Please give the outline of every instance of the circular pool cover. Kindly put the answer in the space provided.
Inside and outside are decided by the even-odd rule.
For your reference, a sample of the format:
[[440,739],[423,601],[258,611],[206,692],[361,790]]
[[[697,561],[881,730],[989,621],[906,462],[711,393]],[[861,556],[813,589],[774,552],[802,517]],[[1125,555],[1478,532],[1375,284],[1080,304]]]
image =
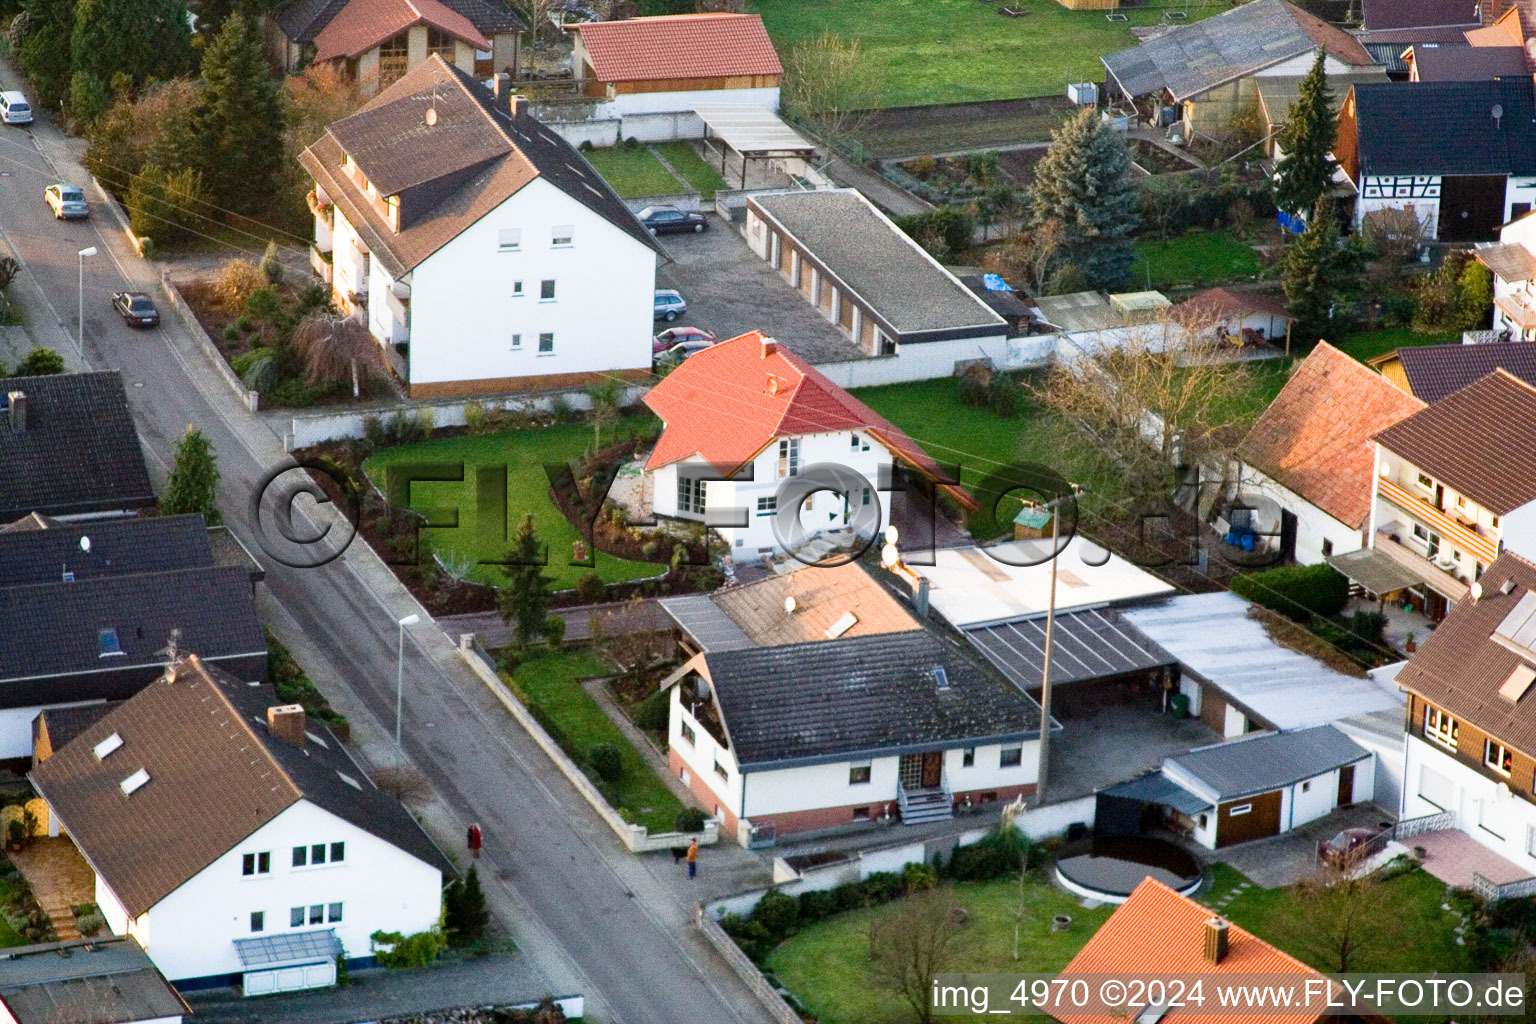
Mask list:
[[1056,870],[1058,878],[1067,888],[1080,894],[1110,902],[1123,902],[1146,877],[1151,877],[1186,895],[1198,887],[1202,877],[1202,865],[1195,856],[1172,842],[1149,836],[1096,836],[1064,847],[1057,853]]

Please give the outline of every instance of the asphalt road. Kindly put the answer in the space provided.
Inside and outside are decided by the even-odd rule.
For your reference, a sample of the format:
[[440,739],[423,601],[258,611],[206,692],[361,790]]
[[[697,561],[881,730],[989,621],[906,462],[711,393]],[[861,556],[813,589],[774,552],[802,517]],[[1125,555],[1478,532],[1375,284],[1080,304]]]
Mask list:
[[[430,776],[439,799],[426,821],[450,854],[461,849],[464,822],[480,822],[487,837],[480,867],[493,905],[553,990],[587,994],[591,1019],[639,1024],[722,1024],[766,1019],[766,1014],[691,928],[688,908],[652,866],[629,855],[464,666],[443,633],[425,625],[404,631],[404,753]],[[215,445],[221,469],[220,504],[233,531],[257,552],[246,506],[267,470],[285,462],[280,441],[258,417],[241,408],[161,298],[164,326],[149,331],[129,329],[110,309],[110,294],[126,287],[151,290],[156,272],[138,258],[73,161],[72,145],[49,124],[26,129],[0,125],[0,241],[14,249],[27,267],[17,292],[38,340],[59,346],[74,324],[79,249],[94,245],[100,252],[85,264],[85,353],[91,367],[121,369],[153,476],[163,480],[175,443],[189,423],[199,426]],[[322,569],[291,569],[262,556],[268,572],[259,597],[264,618],[295,650],[332,701],[352,718],[365,755],[387,752],[395,711],[397,619],[421,610],[361,541]],[[43,189],[61,176],[76,178],[98,208],[88,222],[57,223],[42,202]],[[11,68],[0,62],[0,79],[11,89],[17,80]]]

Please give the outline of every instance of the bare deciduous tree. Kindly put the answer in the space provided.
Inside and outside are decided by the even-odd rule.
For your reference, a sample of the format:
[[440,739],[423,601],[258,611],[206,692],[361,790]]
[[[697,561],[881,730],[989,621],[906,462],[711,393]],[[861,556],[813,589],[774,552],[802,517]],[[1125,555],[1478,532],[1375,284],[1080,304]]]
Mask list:
[[1377,255],[1375,270],[1384,278],[1392,280],[1401,277],[1408,262],[1415,257],[1428,238],[1428,226],[1412,206],[1384,208],[1367,212],[1362,219],[1361,231]]
[[418,807],[430,801],[433,795],[432,787],[424,773],[411,765],[399,765],[380,769],[373,775],[373,781],[379,789],[400,802]]
[[1020,231],[1012,235],[985,257],[986,268],[1036,295],[1041,294],[1063,261],[1061,224],[1051,219],[1034,228]]
[[295,353],[305,366],[309,385],[350,382],[354,398],[361,395],[361,385],[387,382],[390,376],[378,343],[361,323],[356,320],[326,311],[318,311],[305,317],[294,331],[292,342]]
[[540,48],[540,34],[549,19],[550,14],[560,4],[560,0],[509,0],[510,5],[527,27],[532,55],[537,55]]
[[947,969],[956,959],[963,941],[963,925],[952,890],[947,886],[913,894],[893,904],[870,923],[869,954],[872,973],[879,984],[895,991],[912,1007],[920,1024],[931,1024],[933,1017],[933,983],[935,975]]
[[1294,906],[1304,958],[1330,972],[1342,973],[1361,970],[1365,959],[1382,946],[1393,926],[1380,918],[1380,883],[1373,873],[1364,870],[1370,847],[1363,846],[1321,863],[1315,875],[1296,884]]
[[854,141],[882,99],[883,82],[877,69],[867,60],[859,40],[849,39],[828,32],[796,44],[789,53],[783,78],[782,102],[789,116],[807,125],[827,148],[829,160],[834,147]]

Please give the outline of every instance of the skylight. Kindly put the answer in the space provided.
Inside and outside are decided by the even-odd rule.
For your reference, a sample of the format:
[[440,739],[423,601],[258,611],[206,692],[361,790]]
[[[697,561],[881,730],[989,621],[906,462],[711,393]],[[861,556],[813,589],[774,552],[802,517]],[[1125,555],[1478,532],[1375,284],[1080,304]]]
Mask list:
[[1512,703],[1518,702],[1536,679],[1536,669],[1523,663],[1516,666],[1499,690],[1500,697]]
[[858,619],[852,612],[845,612],[825,630],[824,635],[829,639],[836,639],[845,633],[857,623]]
[[119,656],[125,655],[117,630],[113,628],[105,628],[98,631],[100,657]]
[[130,795],[144,786],[151,779],[147,771],[141,768],[122,780],[119,785],[125,795]]
[[948,678],[946,669],[942,666],[934,666],[932,669],[932,674],[938,690],[945,691],[950,688],[950,683]]
[[357,790],[361,790],[362,787],[358,780],[338,770],[337,774],[340,779],[347,784]]
[[1536,591],[1528,591],[1523,595],[1495,628],[1491,638],[1495,642],[1536,662]]
[[98,760],[102,760],[121,747],[124,742],[119,734],[115,732],[93,746],[93,750]]

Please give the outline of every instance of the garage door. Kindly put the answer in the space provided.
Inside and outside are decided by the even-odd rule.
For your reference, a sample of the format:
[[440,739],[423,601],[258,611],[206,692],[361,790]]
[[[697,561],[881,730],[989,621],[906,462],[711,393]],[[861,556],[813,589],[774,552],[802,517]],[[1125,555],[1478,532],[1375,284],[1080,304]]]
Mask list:
[[1216,846],[1221,847],[1278,834],[1280,830],[1281,792],[1275,791],[1239,801],[1222,804],[1218,811]]
[[245,996],[252,996],[333,986],[336,982],[336,968],[333,962],[280,968],[269,970],[248,972],[243,975],[242,990]]

